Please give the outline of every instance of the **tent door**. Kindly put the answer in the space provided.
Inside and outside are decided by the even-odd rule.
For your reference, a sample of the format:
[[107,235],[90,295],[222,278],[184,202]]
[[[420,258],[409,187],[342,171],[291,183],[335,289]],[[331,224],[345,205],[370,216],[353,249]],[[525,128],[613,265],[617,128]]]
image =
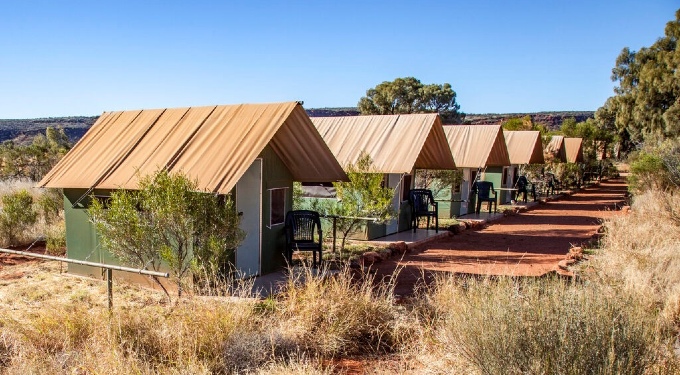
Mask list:
[[470,195],[472,181],[471,180],[471,174],[469,168],[463,168],[463,176],[461,184],[461,199],[462,201],[460,207],[460,215],[464,215],[468,213],[468,202]]
[[236,186],[236,206],[237,210],[241,216],[241,228],[246,232],[246,236],[241,245],[237,248],[235,257],[236,267],[242,277],[247,277],[260,275],[261,242],[262,204],[262,159],[256,159],[251,165],[238,182]]
[[391,220],[386,223],[386,235],[397,233],[399,230],[399,211],[401,204],[401,190],[400,188],[401,184],[402,176],[403,175],[399,174],[392,173],[387,175],[387,183],[388,187],[394,191],[394,197],[392,201],[392,206],[396,216]]

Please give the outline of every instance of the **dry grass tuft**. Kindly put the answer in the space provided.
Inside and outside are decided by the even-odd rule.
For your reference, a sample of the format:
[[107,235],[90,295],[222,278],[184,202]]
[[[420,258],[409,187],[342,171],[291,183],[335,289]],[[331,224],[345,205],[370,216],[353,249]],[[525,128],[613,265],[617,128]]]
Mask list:
[[430,351],[441,355],[442,359],[433,367],[440,368],[452,365],[465,368],[461,363],[464,359],[468,367],[485,374],[543,373],[548,374],[603,374],[608,373],[643,374],[654,366],[673,366],[664,360],[668,354],[668,335],[657,336],[655,313],[636,303],[634,297],[622,295],[610,289],[574,284],[557,279],[530,279],[494,278],[457,280],[451,277],[438,279],[436,287],[427,294],[427,311],[430,315]]
[[359,280],[353,279],[352,273],[347,268],[329,277],[314,276],[309,269],[298,275],[290,278],[286,291],[276,302],[276,314],[280,332],[291,342],[296,342],[303,350],[326,356],[331,356],[388,352],[394,349],[396,344],[393,328],[396,323],[398,311],[394,301],[391,285],[374,286],[373,280],[369,275]]
[[[605,221],[606,234],[601,243],[603,248],[593,257],[592,269],[601,283],[621,286],[625,290],[637,294],[639,301],[654,309],[661,307],[665,316],[670,320],[680,321],[680,312],[677,305],[680,300],[680,259],[680,224],[672,219],[669,207],[680,208],[680,196],[650,191],[636,197],[629,215],[615,216]],[[586,276],[592,273],[585,272]]]

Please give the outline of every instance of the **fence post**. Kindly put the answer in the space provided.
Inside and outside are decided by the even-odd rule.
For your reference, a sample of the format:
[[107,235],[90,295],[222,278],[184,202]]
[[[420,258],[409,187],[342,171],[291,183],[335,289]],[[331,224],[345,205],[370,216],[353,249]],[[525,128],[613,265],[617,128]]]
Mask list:
[[113,304],[113,282],[112,271],[114,271],[110,268],[107,268],[106,272],[107,278],[108,301],[108,306],[109,310],[112,310]]
[[337,226],[336,225],[337,221],[337,217],[335,216],[333,216],[333,252],[335,255],[336,251],[336,238],[337,238],[336,234],[336,230]]

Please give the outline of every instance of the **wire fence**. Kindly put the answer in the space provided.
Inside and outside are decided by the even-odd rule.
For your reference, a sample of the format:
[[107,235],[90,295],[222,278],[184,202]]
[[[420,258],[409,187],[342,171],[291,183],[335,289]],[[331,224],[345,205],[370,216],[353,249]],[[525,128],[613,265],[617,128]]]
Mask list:
[[35,258],[62,262],[101,268],[106,270],[107,283],[108,305],[110,311],[113,306],[113,270],[163,278],[169,278],[169,273],[139,269],[101,263],[66,258],[48,255],[38,254],[22,251],[0,248],[0,253],[5,253],[18,255]]

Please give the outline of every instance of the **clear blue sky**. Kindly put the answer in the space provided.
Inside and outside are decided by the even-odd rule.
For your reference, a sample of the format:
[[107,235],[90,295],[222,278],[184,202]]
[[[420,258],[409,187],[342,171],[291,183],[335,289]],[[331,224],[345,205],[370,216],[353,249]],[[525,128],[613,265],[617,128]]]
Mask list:
[[636,50],[649,45],[663,35],[665,23],[673,19],[680,1],[581,1],[397,1],[169,1],[140,0],[132,1],[52,1],[11,0],[0,3],[0,119],[87,115],[97,115],[110,110],[303,100],[306,108],[354,106],[369,87],[398,77],[413,76],[428,84],[449,82],[457,93],[462,112],[471,113],[510,113],[561,110],[596,110],[612,93],[611,70],[623,46]]

